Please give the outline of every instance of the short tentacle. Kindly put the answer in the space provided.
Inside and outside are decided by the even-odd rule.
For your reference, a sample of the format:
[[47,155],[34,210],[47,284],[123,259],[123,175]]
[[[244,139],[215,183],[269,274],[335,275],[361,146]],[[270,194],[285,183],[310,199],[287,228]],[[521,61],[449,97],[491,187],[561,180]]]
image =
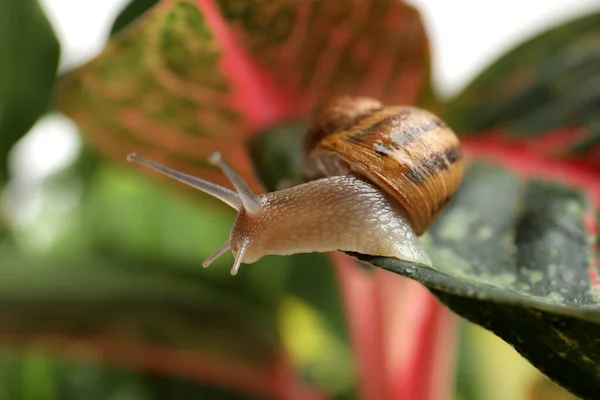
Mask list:
[[258,196],[252,192],[250,188],[228,163],[223,160],[220,153],[216,152],[210,155],[209,162],[214,165],[219,167],[229,179],[236,190],[238,195],[242,202],[244,208],[249,215],[256,214],[262,209],[261,201]]
[[238,248],[238,249],[235,256],[235,261],[233,266],[231,270],[231,275],[232,275],[236,276],[239,271],[240,266],[244,256],[249,246],[249,242],[248,241],[244,241]]
[[202,265],[204,268],[208,268],[213,262],[226,252],[231,249],[230,243],[228,240],[226,243],[213,254],[203,261]]

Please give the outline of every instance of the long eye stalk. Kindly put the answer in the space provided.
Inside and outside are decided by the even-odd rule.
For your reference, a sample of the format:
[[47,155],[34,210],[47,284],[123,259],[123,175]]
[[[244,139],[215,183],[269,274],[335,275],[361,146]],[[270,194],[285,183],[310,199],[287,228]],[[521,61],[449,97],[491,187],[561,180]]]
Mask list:
[[175,170],[139,156],[135,153],[131,153],[127,156],[127,160],[131,162],[136,162],[152,169],[162,174],[208,194],[224,202],[239,212],[242,208],[243,204],[238,194],[228,189],[204,180]]

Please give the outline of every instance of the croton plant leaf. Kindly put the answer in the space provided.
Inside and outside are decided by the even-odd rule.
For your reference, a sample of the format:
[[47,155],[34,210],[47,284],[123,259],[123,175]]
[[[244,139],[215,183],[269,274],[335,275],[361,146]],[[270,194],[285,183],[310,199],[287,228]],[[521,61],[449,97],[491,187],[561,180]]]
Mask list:
[[[464,139],[467,156],[472,162],[461,189],[447,210],[423,239],[434,261],[434,268],[404,264],[390,259],[359,256],[363,260],[422,282],[448,307],[465,318],[489,329],[509,343],[535,366],[556,382],[583,398],[596,398],[600,385],[600,284],[598,277],[597,208],[600,203],[600,178],[596,169],[588,163],[598,163],[597,143],[594,118],[596,77],[592,65],[600,50],[599,13],[558,26],[525,43],[496,62],[447,105],[444,117]],[[474,163],[484,158],[486,163]]]
[[[75,120],[83,133],[104,153],[123,162],[128,152],[135,151],[182,170],[228,186],[224,177],[205,162],[208,153],[218,150],[241,172],[252,187],[258,190],[263,186],[256,178],[244,141],[248,136],[282,121],[311,114],[321,103],[333,94],[354,94],[371,95],[392,103],[414,103],[418,100],[432,101],[429,83],[429,53],[427,40],[420,17],[415,9],[400,1],[388,0],[373,2],[322,1],[204,0],[163,0],[149,10],[114,36],[100,56],[81,68],[64,77],[60,89],[60,109]],[[150,3],[137,1],[144,10]]]
[[550,181],[523,178],[500,166],[486,163],[472,165],[461,188],[447,210],[423,239],[434,262],[434,268],[403,263],[389,258],[358,256],[361,260],[422,282],[447,306],[460,315],[491,330],[512,345],[534,365],[558,383],[584,398],[594,398],[600,389],[600,288],[597,275],[594,245],[596,221],[595,207],[584,192]]
[[480,75],[460,94],[449,102],[446,116],[451,125],[465,135],[481,135],[492,130],[505,141],[516,142],[524,146],[530,146],[554,156],[569,157],[578,162],[586,161],[600,166],[600,79],[597,73],[600,56],[600,13],[595,13],[566,23],[543,33],[519,46],[496,61]]

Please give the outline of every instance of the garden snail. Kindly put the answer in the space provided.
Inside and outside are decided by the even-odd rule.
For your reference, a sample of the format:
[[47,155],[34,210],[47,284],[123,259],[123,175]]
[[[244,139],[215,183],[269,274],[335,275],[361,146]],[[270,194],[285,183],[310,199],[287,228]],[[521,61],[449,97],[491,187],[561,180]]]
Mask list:
[[230,249],[235,259],[231,274],[236,275],[241,263],[253,263],[265,255],[285,255],[310,252],[345,251],[371,255],[392,257],[431,266],[431,261],[417,237],[424,233],[445,207],[459,186],[463,172],[462,152],[459,139],[439,118],[424,110],[403,106],[384,106],[377,100],[359,97],[339,97],[330,102],[313,124],[304,139],[304,172],[308,182],[289,188],[259,195],[254,194],[232,168],[215,152],[208,160],[220,168],[235,188],[235,192],[204,180],[181,173],[133,154],[128,155],[128,161],[135,161],[219,199],[238,211],[229,240],[202,264],[205,268]]

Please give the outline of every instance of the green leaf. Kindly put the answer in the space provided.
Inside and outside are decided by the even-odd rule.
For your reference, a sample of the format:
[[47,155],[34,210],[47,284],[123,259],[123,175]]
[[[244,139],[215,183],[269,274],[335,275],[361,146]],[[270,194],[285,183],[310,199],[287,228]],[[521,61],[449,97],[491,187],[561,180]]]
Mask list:
[[[125,370],[117,366],[102,365],[97,357],[102,355],[92,344],[82,344],[74,342],[64,350],[64,358],[53,357],[48,351],[34,344],[17,351],[4,348],[0,362],[0,392],[3,399],[34,400],[77,400],[81,399],[92,400],[137,400],[184,399],[193,398],[217,400],[245,400],[260,399],[264,397],[239,393],[233,387],[221,388],[200,382],[195,382],[189,379],[166,376],[150,372]],[[82,360],[71,360],[78,354],[88,359]]]
[[42,113],[46,112],[59,61],[59,44],[49,23],[36,0],[1,0],[0,5],[0,83],[0,185],[7,180],[7,156],[12,147],[33,125]]
[[[92,362],[156,372],[166,376],[187,378],[218,387],[232,387],[232,391],[270,397],[279,389],[272,385],[274,370],[282,374],[290,374],[280,362],[281,347],[272,313],[261,304],[249,301],[244,294],[210,282],[193,281],[189,276],[174,276],[163,263],[144,260],[135,260],[105,255],[33,258],[4,250],[2,254],[3,266],[0,270],[0,333],[3,343],[20,345],[32,342],[56,355],[68,357],[71,349],[76,360],[78,355],[73,346],[75,341],[86,343],[87,348],[93,349]],[[236,374],[235,389],[226,371]],[[128,356],[124,359],[122,353],[127,352]]]
[[[597,174],[594,169],[575,165],[587,162],[598,165],[599,138],[597,61],[600,56],[600,12],[558,26],[528,41],[499,59],[478,77],[456,98],[449,102],[446,117],[452,127],[466,136],[465,146],[472,156],[496,159],[514,170],[576,185],[580,190],[542,181],[526,181],[500,169],[484,174],[481,168],[471,171],[451,210],[437,223],[428,238],[434,258],[439,261],[434,271],[419,268],[414,274],[455,312],[489,329],[512,345],[534,365],[556,382],[583,398],[596,398],[600,380],[600,328],[600,290],[598,286],[598,256],[594,251],[598,212],[584,192],[598,205]],[[547,155],[573,158],[571,165],[548,159]],[[389,264],[389,268],[410,275],[412,269]]]
[[119,14],[113,23],[111,30],[111,36],[119,33],[130,24],[154,6],[159,3],[160,0],[131,0],[123,9]]
[[[296,254],[288,257],[291,261],[290,270],[287,277],[287,293],[302,300],[319,316],[328,330],[347,348],[351,347],[348,331],[348,325],[340,291],[340,285],[332,267],[331,259],[323,254],[312,253],[310,254]],[[277,190],[281,185],[289,186],[302,182],[302,175],[300,167],[302,159],[302,152],[289,150],[301,148],[301,141],[306,131],[306,123],[298,122],[290,122],[267,130],[256,136],[248,143],[256,168],[259,177],[269,191]],[[320,365],[319,371],[315,373],[325,373],[327,362],[331,363],[332,356],[330,348],[330,352],[324,351],[316,359],[312,359],[305,368],[310,373],[314,373],[315,365]],[[328,383],[335,382],[340,378],[328,376]]]
[[[18,253],[32,253],[31,244],[42,230],[51,233],[53,243],[41,253],[46,257],[62,257],[77,265],[77,257],[97,259],[103,265],[111,265],[123,273],[142,274],[146,273],[161,274],[173,279],[200,283],[225,294],[232,293],[246,305],[256,308],[268,323],[263,329],[275,336],[279,303],[285,294],[286,279],[291,260],[284,257],[266,257],[256,265],[248,266],[244,273],[232,280],[229,271],[234,259],[228,254],[217,260],[210,269],[201,268],[202,261],[211,254],[228,238],[235,214],[232,210],[208,198],[190,199],[179,193],[169,192],[157,182],[151,181],[135,172],[97,161],[87,153],[76,165],[54,176],[44,184],[40,212],[35,222],[8,231],[14,239]],[[72,202],[74,196],[81,196],[80,201],[65,209],[63,202]],[[224,300],[221,296],[213,296],[212,301],[217,305]],[[47,269],[52,275],[52,268],[61,264],[57,262]],[[12,201],[28,201],[17,196]]]
[[423,239],[434,262],[433,268],[403,263],[393,259],[358,255],[361,260],[421,282],[454,312],[492,331],[512,345],[535,366],[555,381],[583,398],[596,398],[600,385],[600,290],[593,280],[597,275],[590,222],[596,211],[582,192],[552,182],[535,180],[524,180],[500,167],[486,164],[476,164],[470,168],[462,186],[447,210]]
[[[230,255],[224,256],[208,269],[200,268],[202,260],[214,251],[228,236],[235,215],[231,210],[207,199],[187,199],[178,194],[169,193],[157,184],[132,172],[117,168],[104,166],[89,184],[91,188],[86,206],[90,212],[84,219],[85,223],[81,228],[104,254],[113,254],[106,261],[118,260],[118,267],[130,272],[161,272],[176,278],[197,281],[226,293],[234,293],[247,304],[260,307],[263,313],[273,320],[281,311],[282,303],[291,296],[301,299],[323,322],[323,329],[334,334],[336,340],[344,350],[349,347],[346,321],[337,283],[327,256],[322,254],[300,254],[288,257],[266,257],[255,264],[244,266],[243,272],[233,279],[228,272],[233,261]],[[309,374],[318,375],[323,383],[340,385],[340,368],[336,363],[343,352],[331,349],[323,351],[304,368]],[[135,263],[120,262],[116,255],[137,259]],[[317,335],[311,327],[303,327],[305,335]],[[324,374],[336,375],[324,383]],[[221,298],[215,296],[214,301],[221,302]],[[320,365],[319,371],[314,371],[315,365]]]
[[[281,297],[285,295],[285,287],[291,259],[284,257],[266,257],[254,265],[244,267],[245,271],[232,280],[229,271],[234,259],[229,253],[219,258],[208,270],[201,267],[202,262],[228,239],[236,214],[230,208],[208,198],[190,198],[168,191],[160,184],[129,170],[111,165],[102,165],[89,180],[89,192],[83,206],[84,218],[76,235],[79,240],[83,234],[89,236],[89,241],[95,251],[140,260],[157,260],[163,263],[151,263],[143,268],[168,268],[169,274],[207,283],[236,292],[245,297],[245,301],[258,304],[275,316]],[[122,268],[131,268],[122,262]]]
[[485,70],[461,93],[449,102],[447,112],[448,123],[460,133],[476,135],[500,127],[507,139],[534,144],[540,150],[556,155],[569,155],[581,161],[584,155],[586,160],[598,164],[598,151],[600,143],[600,80],[597,67],[600,60],[600,13],[594,13],[553,28],[531,39],[504,55]]
[[[267,191],[273,191],[277,190],[282,186],[290,187],[303,181],[302,168],[301,169],[303,153],[298,150],[302,148],[301,144],[308,127],[306,122],[295,121],[290,123],[281,124],[261,132],[250,139],[248,143],[248,147],[258,176],[260,180],[265,186]],[[297,149],[292,151],[289,149]]]
[[322,315],[332,332],[345,342],[349,341],[346,318],[339,289],[339,283],[336,279],[331,265],[331,261],[325,254],[300,254],[292,256],[293,267],[289,274],[288,285],[288,292],[292,295],[300,297]]
[[[248,300],[245,294],[210,281],[193,280],[188,276],[174,276],[167,266],[145,260],[120,259],[105,256],[37,259],[3,252],[3,267],[0,271],[0,334],[3,344],[21,346],[33,343],[56,358],[82,360],[99,364],[155,373],[164,376],[187,379],[205,385],[208,393],[215,392],[214,387],[245,398],[274,398],[302,393],[311,398],[322,398],[321,394],[298,382],[288,362],[282,358],[283,350],[270,310],[263,305]],[[283,381],[291,383],[283,387],[277,383]]]
[[[209,153],[217,149],[233,164],[253,189],[260,190],[263,186],[256,178],[245,141],[249,137],[282,121],[308,118],[320,104],[334,94],[358,94],[374,96],[391,103],[434,102],[429,82],[429,57],[427,40],[418,11],[401,1],[385,0],[374,2],[319,1],[257,0],[203,2],[191,0],[165,0],[113,37],[105,50],[88,64],[68,75],[61,82],[59,107],[72,118],[102,153],[123,162],[127,153],[133,151],[152,157],[188,173],[225,185],[230,185],[223,176],[204,161]],[[149,1],[137,1],[130,5],[115,24],[117,31],[150,5]]]
[[[161,272],[150,262],[111,257],[104,260],[88,257],[49,259],[39,259],[4,253],[0,287],[2,318],[0,328],[4,334],[12,333],[24,336],[47,333],[60,333],[72,335],[105,335],[115,338],[140,341],[177,347],[203,348],[213,333],[210,327],[227,326],[233,336],[228,338],[223,330],[218,341],[212,344],[211,352],[241,360],[261,359],[275,342],[271,318],[260,307],[247,302],[235,292]],[[122,264],[128,265],[123,271]],[[189,318],[191,312],[195,317]]]

